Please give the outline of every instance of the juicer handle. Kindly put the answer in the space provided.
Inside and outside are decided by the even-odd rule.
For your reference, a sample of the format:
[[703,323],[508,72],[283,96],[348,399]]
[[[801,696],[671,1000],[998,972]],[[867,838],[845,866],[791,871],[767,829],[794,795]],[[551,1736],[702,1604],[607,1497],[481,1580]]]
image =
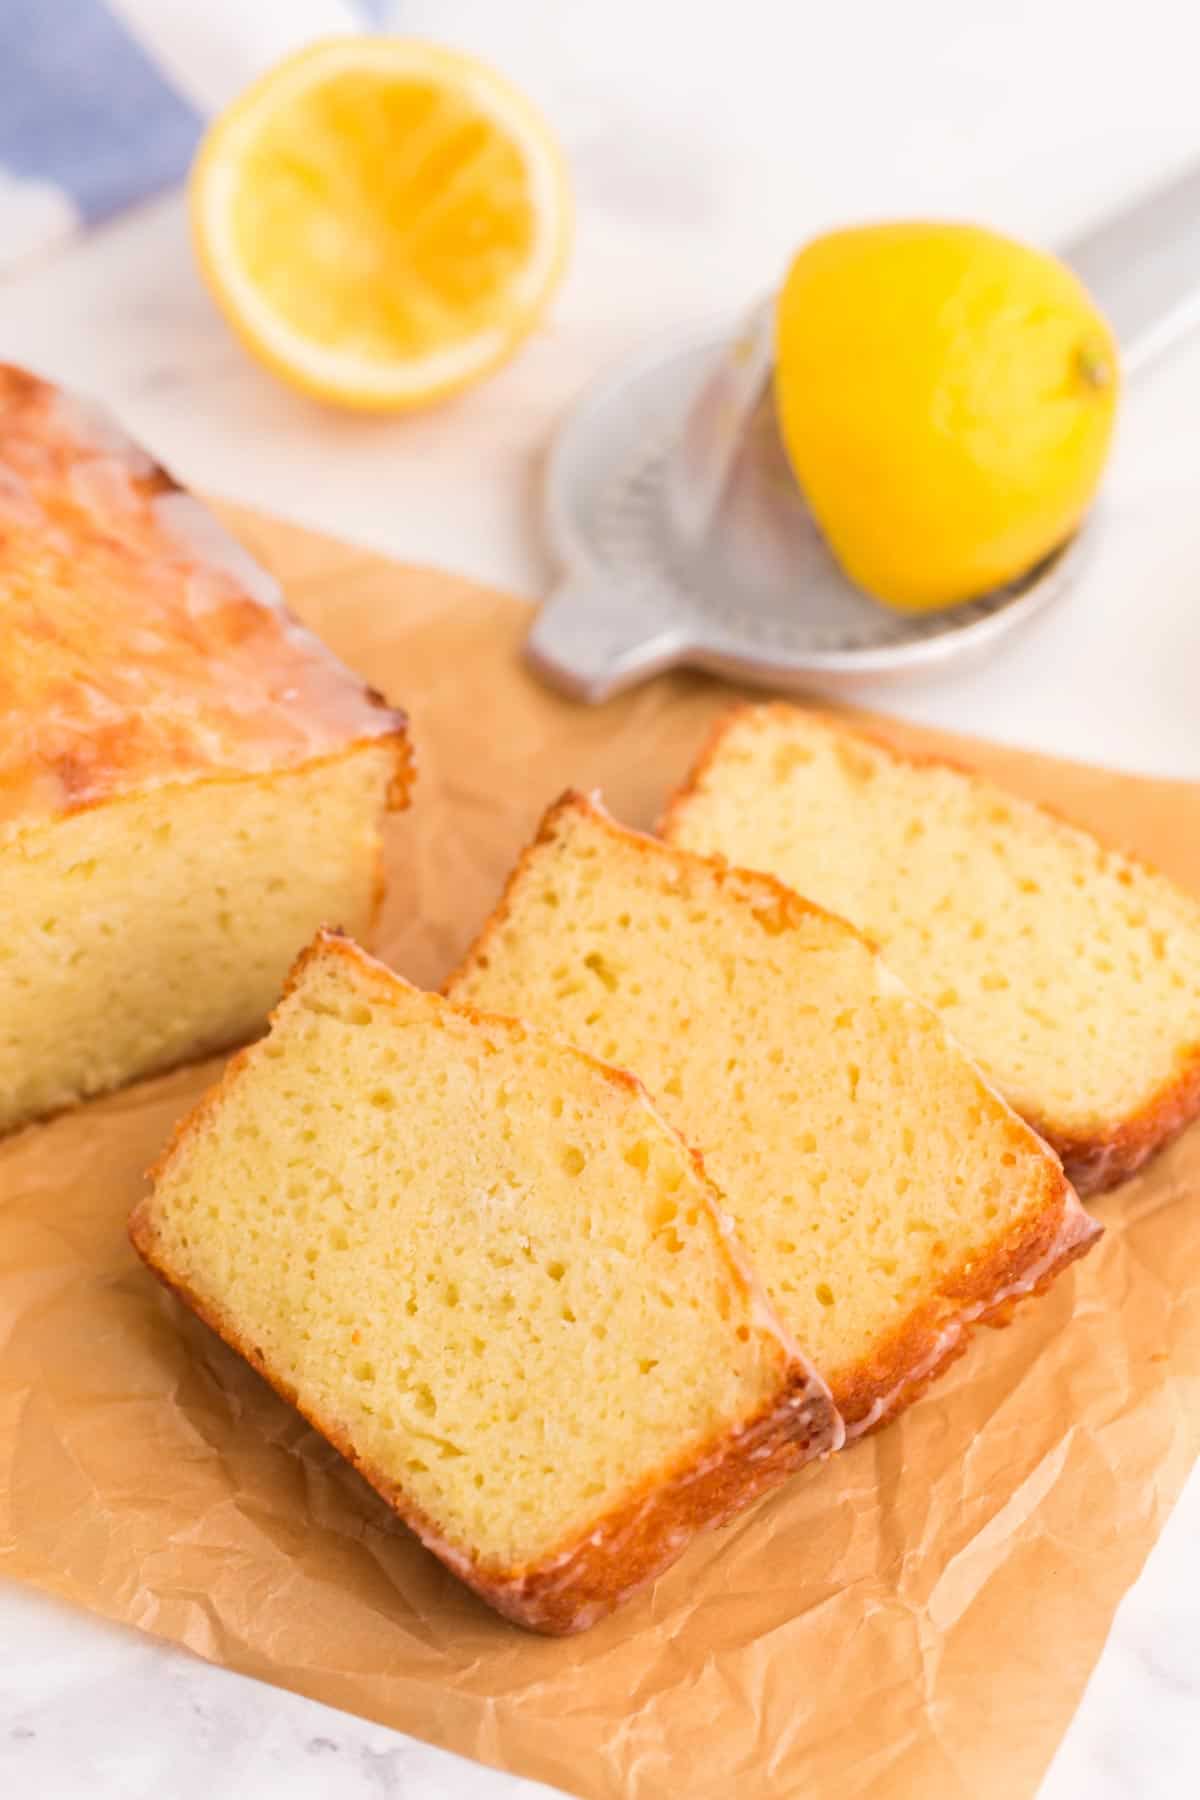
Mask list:
[[1089,289],[1116,332],[1127,374],[1140,370],[1200,320],[1200,165],[1192,165],[1171,181],[1140,198],[1064,247],[1063,257]]
[[637,591],[622,583],[588,579],[569,573],[544,602],[526,640],[526,654],[535,668],[570,697],[594,704],[677,663],[692,643],[685,624],[661,597]]

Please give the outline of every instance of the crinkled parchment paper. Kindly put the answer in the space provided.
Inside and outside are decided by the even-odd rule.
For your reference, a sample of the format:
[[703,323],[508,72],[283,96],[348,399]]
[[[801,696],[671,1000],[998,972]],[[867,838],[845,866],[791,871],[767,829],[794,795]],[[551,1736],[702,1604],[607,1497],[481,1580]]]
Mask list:
[[[651,1591],[589,1634],[569,1641],[539,1641],[495,1619],[417,1545],[331,1451],[144,1273],[125,1242],[124,1219],[172,1122],[214,1076],[213,1064],[145,1084],[0,1144],[0,1571],[186,1645],[203,1656],[597,1800],[781,1800],[785,1796],[1014,1800],[1032,1793],[1069,1719],[1122,1593],[1136,1575],[1200,1445],[1200,1129],[1186,1136],[1142,1177],[1095,1205],[1109,1231],[1099,1248],[1006,1331],[988,1334],[902,1422],[802,1476],[723,1533],[706,1537]],[[672,676],[595,712],[553,698],[521,670],[517,653],[528,615],[517,602],[445,576],[408,568],[241,513],[234,528],[283,578],[297,611],[414,718],[422,770],[413,811],[393,822],[382,952],[418,983],[437,982],[468,941],[545,804],[567,783],[602,786],[619,817],[648,825],[730,692],[698,677]],[[896,729],[905,741],[948,748],[1148,856],[1200,891],[1200,787],[1142,780]]]

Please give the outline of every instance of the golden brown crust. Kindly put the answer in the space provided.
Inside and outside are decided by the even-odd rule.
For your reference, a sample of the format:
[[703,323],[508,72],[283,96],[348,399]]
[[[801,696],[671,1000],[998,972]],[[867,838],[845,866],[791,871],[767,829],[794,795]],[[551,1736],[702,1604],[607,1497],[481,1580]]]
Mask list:
[[[1023,1116],[1061,1159],[1068,1177],[1080,1195],[1094,1195],[1123,1183],[1200,1115],[1200,1042],[1181,1050],[1177,1071],[1136,1113],[1090,1132],[1071,1131],[1025,1108]],[[786,720],[805,710],[785,702],[743,702],[719,718],[684,781],[672,795],[655,828],[668,844],[687,806],[703,788],[729,736],[749,717],[766,715]],[[883,732],[816,711],[808,715],[842,735],[865,743],[896,761],[914,767],[943,767],[976,779],[979,772],[953,757],[897,746]],[[1022,798],[1024,804],[1100,844],[1102,840],[1049,805]],[[1115,845],[1101,845],[1154,877],[1166,879],[1146,858]]]
[[1085,1212],[1064,1175],[1050,1184],[1042,1205],[998,1241],[980,1258],[947,1273],[939,1294],[916,1309],[892,1336],[879,1345],[868,1363],[829,1374],[831,1388],[851,1439],[880,1427],[913,1402],[950,1364],[966,1351],[976,1326],[1001,1328],[1010,1324],[1020,1303],[1044,1293],[1063,1270],[1090,1250],[1103,1234],[1103,1228]]
[[1067,1133],[1028,1115],[1029,1122],[1056,1150],[1079,1194],[1091,1195],[1106,1191],[1128,1179],[1200,1115],[1200,1045],[1185,1051],[1179,1060],[1179,1072],[1172,1080],[1162,1085],[1143,1108],[1109,1128],[1090,1135]]
[[407,723],[288,614],[275,583],[225,532],[212,515],[100,413],[21,370],[0,364],[0,711],[7,723],[0,744],[0,840],[39,823],[130,792],[171,782],[306,766],[370,741],[392,741],[396,759],[391,804],[405,805],[410,773]]
[[[823,1370],[850,1437],[875,1427],[907,1407],[949,1362],[966,1350],[974,1324],[1007,1325],[1020,1300],[1043,1292],[1059,1272],[1093,1246],[1103,1229],[1084,1212],[1055,1155],[1047,1152],[1041,1202],[968,1265],[945,1270],[938,1293],[920,1305],[876,1349],[869,1360],[839,1371]],[[826,918],[878,954],[877,946],[853,925],[804,898],[769,873],[738,868],[725,861],[664,843],[619,824],[594,797],[569,789],[548,808],[531,843],[522,851],[491,914],[442,991],[453,997],[456,984],[473,966],[486,963],[492,941],[510,916],[513,900],[541,845],[553,841],[561,817],[577,811],[645,854],[669,857],[677,866],[701,868],[722,886],[734,883],[743,894],[758,893],[785,926],[807,917]],[[1029,1128],[980,1074],[979,1080],[1018,1133],[1028,1140]]]
[[[780,1346],[779,1387],[769,1403],[739,1429],[696,1448],[643,1484],[614,1510],[538,1565],[513,1570],[483,1564],[467,1548],[451,1543],[400,1485],[358,1452],[342,1423],[302,1405],[290,1385],[271,1370],[261,1352],[215,1307],[178,1278],[157,1256],[152,1194],[142,1198],[130,1217],[129,1234],[134,1248],[159,1279],[245,1360],[355,1467],[431,1551],[494,1608],[519,1625],[553,1636],[585,1630],[670,1565],[699,1530],[720,1524],[815,1456],[839,1447],[844,1433],[827,1390],[768,1307],[753,1271],[708,1188],[707,1204],[732,1276]],[[312,961],[334,954],[352,962],[357,975],[379,984],[382,999],[407,983],[341,933],[323,929],[298,958],[288,978],[280,1004],[294,991]],[[232,1059],[215,1085],[178,1125],[150,1175],[156,1180],[199,1128],[219,1110],[227,1093],[257,1055],[254,1044]],[[638,1078],[565,1046],[612,1084],[654,1107]],[[528,1030],[521,1022],[458,1004],[455,1009],[476,1023],[524,1038]],[[692,1160],[707,1185],[701,1158],[692,1150]]]
[[715,877],[720,887],[730,883],[756,888],[785,925],[806,917],[827,919],[859,939],[873,951],[877,949],[867,934],[797,892],[769,872],[741,869],[720,856],[709,856],[665,844],[655,838],[622,825],[607,810],[597,795],[568,787],[545,811],[533,838],[518,855],[495,906],[440,991],[459,1007],[471,1005],[454,996],[455,985],[486,951],[491,939],[510,915],[512,899],[527,874],[539,848],[554,839],[560,818],[572,812],[583,812],[596,823],[627,840],[644,853],[667,853],[681,866],[694,866]]

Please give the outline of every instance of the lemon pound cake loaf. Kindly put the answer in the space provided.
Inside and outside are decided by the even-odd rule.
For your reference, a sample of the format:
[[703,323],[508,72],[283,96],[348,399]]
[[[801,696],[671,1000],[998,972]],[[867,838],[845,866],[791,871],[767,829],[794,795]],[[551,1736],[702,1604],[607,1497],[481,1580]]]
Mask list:
[[509,1020],[484,1017],[413,989],[345,940],[324,933],[298,966],[267,1038],[235,1059],[219,1086],[180,1129],[130,1227],[134,1244],[150,1266],[342,1451],[449,1567],[514,1621],[553,1634],[584,1628],[676,1558],[696,1529],[721,1520],[843,1437],[829,1394],[768,1308],[697,1160],[651,1105],[638,1082]]
[[971,1321],[1006,1315],[1017,1298],[1043,1285],[1097,1236],[1051,1153],[985,1082],[929,1009],[908,994],[854,929],[804,902],[770,877],[729,869],[624,830],[590,801],[572,794],[550,811],[538,839],[519,864],[500,907],[448,989],[456,1000],[520,1013],[602,1057],[637,1071],[666,1115],[700,1151],[777,1308],[827,1379],[850,1432],[862,1431],[899,1409],[962,1344]]
[[934,1007],[1018,1111],[1057,1149],[1080,1192],[1095,1192],[1123,1179],[1200,1111],[1200,905],[1138,861],[1101,846],[1091,835],[953,765],[917,758],[783,704],[748,707],[730,715],[667,815],[663,833],[672,844],[775,873],[808,897],[848,918],[879,943],[891,967]]
[[322,922],[365,933],[381,890],[380,828],[385,809],[404,805],[409,778],[406,724],[289,617],[272,582],[201,507],[104,419],[44,382],[0,365],[0,1069],[0,1131],[155,1070],[232,1044],[259,1030],[293,959]]

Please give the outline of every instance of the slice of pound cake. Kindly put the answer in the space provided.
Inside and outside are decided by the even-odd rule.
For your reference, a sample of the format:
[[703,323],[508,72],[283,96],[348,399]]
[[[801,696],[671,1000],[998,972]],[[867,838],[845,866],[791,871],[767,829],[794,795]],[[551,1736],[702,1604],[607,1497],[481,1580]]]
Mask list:
[[587,799],[571,794],[552,809],[510,881],[503,902],[447,991],[457,1000],[523,1015],[611,1062],[637,1070],[668,1118],[700,1152],[779,1311],[828,1380],[850,1432],[863,1431],[901,1408],[962,1344],[971,1321],[1006,1317],[1014,1300],[1039,1288],[1097,1237],[1053,1155],[985,1082],[929,1009],[908,994],[854,929],[808,904],[770,877],[731,869],[625,830]]
[[410,759],[405,723],[286,613],[275,585],[200,506],[104,418],[36,378],[0,365],[0,1039],[0,1131],[158,1069],[240,1042],[260,1029],[292,961],[322,922],[365,933],[381,892],[380,828],[386,809],[406,803]]
[[1200,1111],[1200,905],[1139,861],[1105,848],[1086,832],[956,766],[909,756],[789,705],[742,708],[728,718],[668,813],[662,831],[672,844],[775,873],[806,896],[848,918],[879,943],[892,968],[935,1008],[1004,1094],[1057,1150],[1080,1191],[1098,1191],[1126,1177]]
[[181,1127],[130,1227],[134,1244],[153,1270],[343,1452],[448,1567],[516,1622],[554,1634],[583,1629],[675,1559],[698,1528],[720,1521],[843,1437],[827,1391],[768,1308],[698,1161],[655,1110],[638,1082],[509,1020],[485,1017],[413,989],[346,940],[323,933],[297,966],[267,1038],[237,1057],[216,1089]]

